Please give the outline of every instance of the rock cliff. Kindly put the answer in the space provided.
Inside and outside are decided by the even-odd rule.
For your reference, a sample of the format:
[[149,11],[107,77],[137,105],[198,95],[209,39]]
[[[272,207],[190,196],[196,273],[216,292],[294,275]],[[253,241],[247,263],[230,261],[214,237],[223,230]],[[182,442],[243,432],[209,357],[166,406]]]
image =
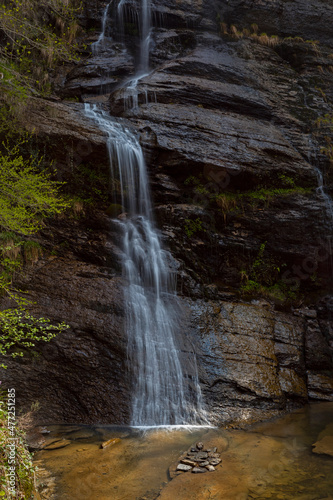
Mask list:
[[[24,273],[19,283],[37,303],[36,310],[46,316],[70,323],[70,332],[39,348],[34,357],[11,363],[1,379],[16,386],[22,406],[39,400],[41,421],[128,423],[130,392],[130,370],[126,363],[122,282],[117,250],[118,238],[111,218],[119,213],[108,197],[99,196],[96,177],[78,177],[78,172],[97,171],[107,177],[108,161],[104,136],[84,115],[82,102],[96,100],[138,133],[148,161],[157,220],[166,246],[172,251],[184,317],[184,362],[190,344],[197,351],[200,379],[208,407],[216,423],[239,423],[261,419],[312,400],[333,400],[332,267],[330,239],[333,225],[331,200],[320,190],[322,177],[330,193],[332,178],[328,151],[332,133],[326,116],[332,116],[333,42],[331,35],[333,1],[238,1],[153,1],[152,8],[151,73],[140,80],[137,87],[138,107],[127,106],[137,95],[124,92],[119,84],[134,74],[138,42],[137,1],[125,1],[125,32],[118,26],[116,5],[110,4],[105,49],[97,56],[90,55],[55,81],[57,97],[53,101],[31,100],[25,119],[28,128],[36,130],[39,140],[57,163],[59,177],[68,182],[67,190],[76,195],[79,186],[96,192],[94,209],[87,207],[72,216],[51,221],[39,237],[45,255]],[[81,21],[87,32],[85,43],[96,41],[105,2],[86,2]]]

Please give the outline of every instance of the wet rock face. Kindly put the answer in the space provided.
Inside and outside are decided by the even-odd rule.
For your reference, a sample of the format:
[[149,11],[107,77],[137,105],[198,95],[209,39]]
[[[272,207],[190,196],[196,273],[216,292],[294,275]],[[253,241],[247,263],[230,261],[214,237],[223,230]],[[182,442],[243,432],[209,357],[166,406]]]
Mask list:
[[52,244],[55,256],[46,251],[41,259],[26,271],[18,286],[26,292],[26,297],[38,304],[33,312],[36,316],[41,315],[48,317],[54,322],[63,321],[70,325],[70,329],[49,343],[41,343],[19,360],[6,360],[8,368],[1,373],[2,384],[16,387],[18,405],[20,409],[28,410],[32,404],[38,402],[40,406],[36,419],[42,423],[63,422],[77,422],[86,423],[99,422],[119,424],[129,421],[130,391],[130,381],[127,363],[127,340],[124,334],[123,284],[119,274],[119,262],[112,252],[113,245],[105,231],[88,231],[89,220],[85,220],[86,230],[83,223],[69,225],[55,226],[44,230],[49,239],[39,242]]
[[[300,36],[306,39],[318,40],[322,43],[332,45],[332,39],[329,26],[333,21],[333,4],[332,0],[327,1],[319,0],[314,0],[307,2],[300,0],[255,0],[251,2],[239,0],[231,0],[227,2],[219,1],[217,9],[221,16],[226,22],[233,23],[239,23],[242,25],[249,25],[255,22],[259,27],[263,31],[284,36]],[[323,12],[325,12],[325,20],[323,23]]]
[[[204,396],[214,422],[218,424],[250,423],[262,418],[269,418],[284,409],[296,407],[308,400],[332,400],[333,389],[332,366],[324,336],[318,325],[313,319],[277,312],[266,306],[251,304],[223,302],[205,302],[199,300],[190,302],[192,323],[192,333],[198,358],[199,376],[202,385]],[[314,335],[314,322],[317,328]]]
[[[56,162],[59,178],[75,184],[75,173],[82,164],[94,172],[99,164],[107,172],[109,167],[104,135],[83,115],[83,101],[103,100],[104,107],[136,131],[145,152],[150,174],[156,217],[166,247],[172,250],[181,304],[189,311],[183,350],[184,358],[192,343],[197,351],[200,379],[208,409],[217,424],[244,423],[261,419],[307,401],[332,399],[333,309],[331,296],[321,299],[315,309],[300,308],[295,314],[274,311],[270,302],[240,303],[239,288],[249,279],[261,245],[265,245],[265,262],[260,275],[273,276],[271,284],[283,282],[281,305],[299,290],[299,300],[314,303],[332,287],[331,250],[326,238],[332,233],[332,223],[322,196],[317,191],[317,167],[327,172],[326,180],[330,191],[332,180],[322,148],[331,131],[313,128],[317,118],[330,112],[333,95],[331,45],[333,1],[271,1],[156,0],[152,2],[151,73],[138,83],[138,109],[126,109],[121,83],[134,74],[138,48],[138,35],[135,14],[139,1],[125,0],[125,14],[130,21],[122,34],[115,14],[116,4],[111,4],[103,51],[78,63],[56,82],[59,98],[50,101],[32,99],[23,118],[28,128],[35,131]],[[104,203],[92,221],[57,220],[44,229],[40,242],[47,248],[44,257],[28,270],[19,284],[39,305],[35,312],[70,325],[70,330],[46,345],[39,345],[32,357],[8,362],[9,369],[0,376],[4,384],[15,385],[21,408],[39,400],[41,421],[129,423],[131,390],[124,322],[123,285],[119,263],[119,240],[110,230],[110,213]],[[285,40],[275,46],[262,45],[250,38],[221,33],[221,22],[243,29],[256,22],[259,31],[280,37],[299,36],[300,40]],[[106,1],[86,2],[81,24],[87,31],[87,45],[97,40]],[[52,248],[63,249],[52,257]],[[290,193],[272,193],[280,188]],[[318,39],[319,45],[306,42]],[[254,197],[262,189],[261,199]]]
[[[165,24],[156,24],[153,34],[151,61],[156,70],[139,82],[138,89],[139,108],[132,110],[124,109],[124,90],[117,90],[110,95],[109,104],[111,114],[125,116],[137,127],[149,161],[159,224],[164,228],[168,243],[179,260],[184,261],[188,271],[210,284],[240,287],[242,269],[249,269],[262,243],[266,241],[266,250],[284,271],[287,280],[307,293],[320,294],[315,276],[319,278],[323,288],[332,286],[332,275],[328,252],[324,258],[326,235],[332,232],[325,201],[315,189],[318,184],[316,166],[325,171],[327,160],[322,153],[323,140],[314,129],[316,119],[330,111],[329,97],[332,87],[332,75],[329,69],[330,49],[323,45],[319,52],[311,43],[283,41],[276,49],[262,45],[249,38],[238,39],[218,34],[216,24],[209,24],[213,12],[196,3],[193,8],[202,21],[196,25],[168,25],[168,8],[163,2],[156,2],[153,8],[165,16]],[[243,200],[260,189],[268,190],[259,203]],[[200,228],[188,235],[188,221],[200,221]],[[174,11],[180,18],[188,5],[182,1]],[[160,181],[165,175],[175,187],[172,191]],[[312,84],[319,79],[324,89],[322,95]],[[215,198],[226,193],[235,197],[220,201]],[[285,191],[281,195],[268,193],[272,189]],[[292,186],[290,193],[285,192]]]

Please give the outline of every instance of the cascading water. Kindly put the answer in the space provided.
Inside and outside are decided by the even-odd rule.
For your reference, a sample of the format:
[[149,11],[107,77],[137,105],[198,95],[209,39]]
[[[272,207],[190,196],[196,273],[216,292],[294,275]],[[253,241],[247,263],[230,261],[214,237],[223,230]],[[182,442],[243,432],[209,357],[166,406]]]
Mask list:
[[110,2],[106,7],[103,13],[102,22],[102,29],[100,34],[98,40],[91,45],[92,53],[96,56],[100,51],[104,44],[106,28],[108,14],[109,8],[112,2]]
[[318,183],[317,192],[319,193],[323,200],[325,204],[326,210],[327,215],[333,225],[333,203],[332,199],[326,192],[324,186],[324,182],[323,175],[319,168],[315,167]]
[[[118,187],[115,194],[127,215],[115,221],[120,227],[123,235],[122,261],[125,280],[126,326],[128,334],[128,352],[133,372],[134,383],[131,425],[138,426],[203,425],[208,423],[203,410],[200,386],[198,380],[195,355],[191,352],[181,353],[176,344],[175,335],[178,326],[177,319],[178,305],[172,285],[172,276],[168,264],[168,253],[162,249],[157,231],[154,227],[147,171],[141,146],[132,132],[95,105],[85,104],[85,114],[93,120],[106,135],[112,178]],[[138,81],[148,71],[149,63],[150,21],[150,7],[149,0],[142,0],[141,10],[140,51],[138,69],[135,77],[124,85],[124,90],[133,96]],[[92,49],[95,54],[104,40],[108,7],[104,11],[102,33]],[[118,5],[118,18],[126,2],[122,0]],[[133,104],[137,105],[137,98],[133,98]]]
[[[150,23],[151,15],[150,0],[141,0],[141,10],[134,13],[134,19],[131,19],[131,22],[139,22],[140,38],[139,55],[137,68],[136,71],[136,77],[147,75],[149,71],[150,36]],[[123,35],[125,32],[125,23],[128,22],[125,15],[126,4],[126,0],[121,0],[118,4],[117,11],[118,23],[120,31]]]
[[140,52],[139,69],[139,73],[144,74],[148,72],[149,66],[149,59],[150,37],[150,21],[151,13],[150,4],[150,0],[142,0],[141,9],[141,37]]
[[310,134],[309,141],[309,147],[308,160],[310,164],[314,166],[316,172],[318,185],[317,189],[317,193],[320,195],[324,202],[326,210],[326,214],[330,221],[333,228],[333,201],[331,197],[327,194],[325,190],[323,173],[317,165],[318,164],[318,160],[317,156],[316,149],[313,143],[312,137]]
[[331,273],[333,273],[333,261],[332,256],[333,252],[332,245],[333,216],[333,201],[331,197],[325,190],[323,173],[317,165],[318,161],[316,151],[310,136],[309,143],[309,154],[308,158],[310,164],[314,165],[317,177],[318,186],[316,190],[321,197],[325,205],[326,215],[328,219],[331,226],[331,231],[326,237],[326,241],[328,252],[330,256],[330,263]]
[[[140,28],[140,42],[138,64],[136,70],[135,75],[125,82],[123,88],[124,110],[138,108],[138,82],[149,74],[149,64],[150,42],[151,33],[150,24],[151,15],[150,0],[141,0],[141,11],[136,13],[135,19],[139,22]],[[121,33],[125,33],[125,28],[126,18],[124,14],[124,10],[126,7],[126,0],[120,0],[117,10],[118,21]],[[147,92],[145,92],[145,101],[148,102]]]
[[[158,235],[153,223],[149,187],[146,166],[141,147],[134,135],[119,123],[113,120],[95,105],[85,104],[86,115],[95,121],[106,134],[112,177],[119,177],[119,189],[122,204],[127,213],[126,219],[117,221],[123,231],[123,271],[127,284],[125,292],[127,327],[129,342],[129,357],[132,363],[135,384],[133,397],[132,416],[132,426],[179,425],[199,425],[206,422],[201,404],[201,394],[196,371],[190,377],[184,374],[180,359],[180,353],[175,344],[176,316],[177,307],[176,298],[171,286],[171,275],[167,262],[167,253],[162,249]],[[193,389],[191,396],[189,387],[190,383]],[[192,354],[192,365],[196,362]]]

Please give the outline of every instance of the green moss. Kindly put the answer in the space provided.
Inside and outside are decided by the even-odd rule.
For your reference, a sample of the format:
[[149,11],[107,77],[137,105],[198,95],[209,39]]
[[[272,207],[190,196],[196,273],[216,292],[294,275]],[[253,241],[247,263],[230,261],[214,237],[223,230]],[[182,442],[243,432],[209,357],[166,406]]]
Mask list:
[[37,262],[43,251],[41,245],[37,242],[30,240],[23,242],[23,248],[22,248],[24,256],[25,261],[27,264],[31,264]]
[[243,297],[251,298],[260,296],[273,301],[274,303],[282,305],[292,304],[299,300],[299,290],[292,290],[281,280],[269,287],[252,280],[249,280],[246,284],[242,285],[241,289],[241,293]]
[[111,217],[115,217],[124,212],[124,208],[122,205],[113,203],[112,205],[111,203],[106,211],[107,215],[108,215]]
[[201,181],[197,177],[193,176],[188,176],[184,182],[185,185],[194,186],[196,186],[201,185]]

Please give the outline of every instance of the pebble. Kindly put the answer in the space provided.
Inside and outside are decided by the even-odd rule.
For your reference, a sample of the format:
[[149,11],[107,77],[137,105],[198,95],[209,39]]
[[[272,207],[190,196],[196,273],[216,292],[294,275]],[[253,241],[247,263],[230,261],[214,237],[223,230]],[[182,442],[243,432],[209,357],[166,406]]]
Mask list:
[[207,472],[207,469],[205,468],[195,467],[192,469],[192,473],[203,473]]
[[47,427],[42,427],[39,432],[42,434],[49,434],[51,431],[46,428]]
[[189,460],[185,458],[186,459],[181,459],[180,462],[185,465],[188,465],[192,467],[196,466],[196,462],[195,461]]
[[210,463],[209,461],[203,461],[205,462],[200,462],[200,467],[205,467],[211,464]]
[[209,463],[214,466],[215,466],[221,463],[222,461],[222,460],[218,458],[214,458],[210,460]]
[[194,473],[203,473],[208,471],[212,472],[216,470],[215,467],[221,463],[220,455],[217,451],[217,447],[214,447],[208,450],[204,449],[204,444],[201,442],[196,443],[196,448],[191,447],[186,456],[180,459],[176,470],[176,474],[181,474],[182,472],[186,472],[190,470]]
[[186,472],[192,469],[193,468],[189,465],[182,464],[178,464],[177,469],[177,471],[182,471]]

